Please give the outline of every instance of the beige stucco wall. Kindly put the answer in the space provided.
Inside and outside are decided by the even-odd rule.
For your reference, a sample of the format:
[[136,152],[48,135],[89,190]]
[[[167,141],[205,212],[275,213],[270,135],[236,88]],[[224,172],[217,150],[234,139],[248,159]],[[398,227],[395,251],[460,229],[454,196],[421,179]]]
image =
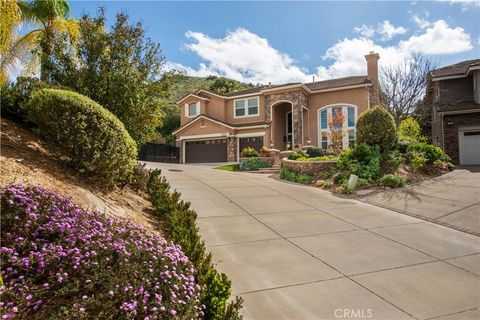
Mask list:
[[201,119],[187,127],[175,135],[178,137],[196,135],[214,134],[218,133],[233,134],[233,130],[221,125],[211,121],[207,119]]
[[210,99],[206,105],[206,115],[218,120],[225,121],[225,99],[220,98],[215,96],[211,96]]
[[193,97],[189,97],[189,98],[183,101],[182,102],[179,106],[180,110],[180,122],[181,126],[182,126],[191,121],[195,119],[196,118],[191,118],[187,117],[185,113],[186,110],[185,106],[186,104],[195,103],[199,101],[200,101],[200,114],[205,114],[207,109],[206,101],[205,100],[201,100],[197,98]]
[[[310,132],[308,135],[312,140],[312,145],[318,146],[318,110],[333,104],[351,104],[357,106],[357,120],[361,113],[362,113],[368,109],[368,88],[361,88],[351,89],[339,91],[325,92],[311,95],[309,102]],[[304,119],[304,128],[306,125],[306,119]]]
[[[260,98],[259,99],[259,116],[248,117],[234,118],[234,101],[237,99],[231,99],[227,100],[226,105],[226,116],[225,121],[234,125],[237,124],[251,123],[260,122],[265,120],[265,101],[264,96],[260,95],[256,97]],[[247,98],[252,98],[257,96],[253,96]],[[243,99],[242,97],[238,99]]]

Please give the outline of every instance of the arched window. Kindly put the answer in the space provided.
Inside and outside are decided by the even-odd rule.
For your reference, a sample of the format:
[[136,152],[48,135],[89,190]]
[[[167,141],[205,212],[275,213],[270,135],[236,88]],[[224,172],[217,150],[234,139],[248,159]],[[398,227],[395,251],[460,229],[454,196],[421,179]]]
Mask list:
[[341,126],[345,134],[343,135],[342,147],[345,148],[349,146],[354,148],[356,137],[356,128],[355,128],[357,117],[357,108],[355,105],[343,104],[336,104],[327,106],[318,110],[318,146],[325,150],[329,149],[331,144],[329,132],[329,125],[328,121],[336,114],[340,114],[343,116],[344,120]]

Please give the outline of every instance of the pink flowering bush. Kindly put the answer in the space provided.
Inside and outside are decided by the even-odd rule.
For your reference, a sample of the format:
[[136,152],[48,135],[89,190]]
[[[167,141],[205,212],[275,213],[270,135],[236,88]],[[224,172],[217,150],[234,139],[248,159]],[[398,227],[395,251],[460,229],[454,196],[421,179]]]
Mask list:
[[17,318],[26,319],[191,319],[203,317],[203,310],[199,300],[201,289],[195,280],[195,269],[179,247],[138,225],[105,216],[97,212],[86,211],[74,204],[72,200],[40,187],[21,184],[14,184],[7,186],[0,185],[1,207],[1,272],[4,282],[1,292],[0,310],[3,319]]

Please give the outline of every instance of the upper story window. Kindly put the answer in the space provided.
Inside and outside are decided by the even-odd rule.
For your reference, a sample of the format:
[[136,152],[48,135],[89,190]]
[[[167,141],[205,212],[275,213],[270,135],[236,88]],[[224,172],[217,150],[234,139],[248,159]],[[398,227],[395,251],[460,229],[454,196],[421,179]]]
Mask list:
[[187,104],[185,106],[185,116],[190,118],[198,116],[200,113],[200,102],[195,102],[197,103],[193,103]]
[[258,116],[259,114],[259,98],[257,97],[252,97],[254,98],[250,98],[240,99],[234,100],[234,118],[245,117]]

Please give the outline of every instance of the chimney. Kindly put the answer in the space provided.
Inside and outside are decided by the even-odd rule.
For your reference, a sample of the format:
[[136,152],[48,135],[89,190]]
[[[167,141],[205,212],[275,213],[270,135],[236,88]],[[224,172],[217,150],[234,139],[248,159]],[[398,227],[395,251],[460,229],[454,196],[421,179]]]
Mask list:
[[367,62],[367,79],[372,81],[372,86],[370,90],[370,105],[372,106],[376,105],[380,103],[380,91],[378,75],[378,61],[380,58],[379,54],[374,52],[375,51],[370,51],[370,53],[364,56]]
[[269,82],[268,87],[271,87],[271,82]]

